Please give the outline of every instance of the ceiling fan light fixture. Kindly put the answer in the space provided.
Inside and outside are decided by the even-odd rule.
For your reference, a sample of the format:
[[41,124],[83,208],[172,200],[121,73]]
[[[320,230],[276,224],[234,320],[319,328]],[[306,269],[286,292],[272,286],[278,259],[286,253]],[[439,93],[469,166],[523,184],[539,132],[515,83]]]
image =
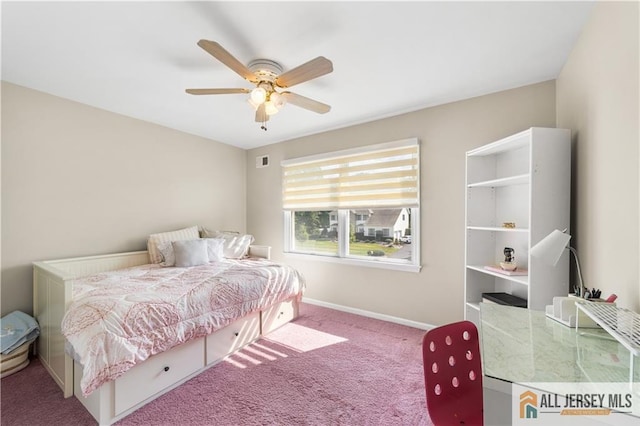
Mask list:
[[271,101],[267,101],[264,103],[265,107],[265,111],[268,116],[273,115],[277,113],[278,113],[279,109],[276,106],[273,101],[269,100]]
[[282,109],[285,106],[286,102],[286,98],[279,93],[274,91],[270,96],[269,100],[273,103],[278,110]]
[[250,96],[247,100],[248,104],[255,110],[256,109],[260,106],[260,104],[256,104],[251,98]]
[[267,97],[267,93],[265,89],[261,87],[255,87],[251,92],[250,96],[250,100],[251,100],[253,105],[259,105],[265,102]]

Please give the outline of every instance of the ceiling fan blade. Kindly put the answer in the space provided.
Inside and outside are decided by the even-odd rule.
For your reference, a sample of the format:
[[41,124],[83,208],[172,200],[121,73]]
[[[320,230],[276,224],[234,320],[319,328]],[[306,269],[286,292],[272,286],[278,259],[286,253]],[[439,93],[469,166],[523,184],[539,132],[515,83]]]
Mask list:
[[261,103],[256,110],[255,121],[261,123],[263,123],[269,120],[269,116],[266,112],[266,109],[264,103]]
[[290,103],[299,107],[307,109],[320,114],[325,114],[331,110],[331,106],[297,94],[291,92],[285,91],[280,94]]
[[321,76],[333,72],[333,67],[332,62],[324,57],[320,56],[316,58],[288,71],[277,77],[275,81],[278,86],[284,88],[289,87]]
[[251,82],[258,82],[255,74],[226,50],[217,42],[202,39],[197,42],[198,46],[199,46],[217,59],[245,79]]
[[239,88],[222,88],[220,89],[185,89],[186,93],[194,95],[207,95],[228,94],[234,94],[249,93],[250,91],[249,89]]

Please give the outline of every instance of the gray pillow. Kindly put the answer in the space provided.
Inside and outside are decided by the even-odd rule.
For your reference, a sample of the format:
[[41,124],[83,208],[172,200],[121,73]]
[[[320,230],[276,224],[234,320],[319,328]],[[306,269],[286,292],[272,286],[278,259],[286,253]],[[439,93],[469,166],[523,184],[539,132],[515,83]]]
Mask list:
[[205,264],[209,261],[207,249],[207,242],[203,239],[194,239],[196,240],[174,241],[172,243],[175,259],[175,267],[181,267],[196,266]]

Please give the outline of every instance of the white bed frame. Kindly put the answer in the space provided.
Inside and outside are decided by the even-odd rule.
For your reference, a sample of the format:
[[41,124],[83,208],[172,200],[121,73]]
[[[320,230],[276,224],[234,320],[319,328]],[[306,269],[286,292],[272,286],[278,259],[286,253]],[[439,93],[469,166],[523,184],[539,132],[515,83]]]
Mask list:
[[[34,292],[33,311],[41,329],[36,348],[41,363],[64,392],[65,398],[75,396],[101,425],[109,425],[176,387],[267,333],[290,321],[298,315],[298,303],[294,298],[239,319],[228,326],[208,336],[185,343],[166,352],[152,356],[144,362],[134,367],[117,379],[106,383],[87,397],[83,397],[79,387],[83,367],[65,353],[65,340],[61,332],[62,319],[72,299],[72,285],[70,280],[80,276],[148,264],[149,258],[147,250],[134,252],[34,262]],[[271,247],[265,246],[251,246],[249,252],[251,256],[269,259]]]

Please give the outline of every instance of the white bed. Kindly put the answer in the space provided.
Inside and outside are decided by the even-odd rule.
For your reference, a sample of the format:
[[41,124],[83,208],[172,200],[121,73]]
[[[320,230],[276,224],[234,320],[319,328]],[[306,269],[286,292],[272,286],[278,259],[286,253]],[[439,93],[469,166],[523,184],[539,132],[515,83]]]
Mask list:
[[[62,389],[65,397],[76,396],[100,424],[111,424],[172,389],[250,343],[296,317],[298,312],[298,302],[301,294],[273,303],[263,304],[259,310],[254,310],[209,334],[202,337],[198,336],[164,352],[153,355],[117,377],[104,383],[85,398],[81,386],[83,366],[65,352],[65,338],[62,333],[61,325],[68,308],[73,305],[73,284],[77,277],[103,273],[149,264],[149,255],[147,251],[125,253],[38,262],[34,262],[34,315],[40,324],[41,332],[37,347],[38,355],[43,365]],[[270,246],[250,246],[249,256],[266,259],[270,258]]]

